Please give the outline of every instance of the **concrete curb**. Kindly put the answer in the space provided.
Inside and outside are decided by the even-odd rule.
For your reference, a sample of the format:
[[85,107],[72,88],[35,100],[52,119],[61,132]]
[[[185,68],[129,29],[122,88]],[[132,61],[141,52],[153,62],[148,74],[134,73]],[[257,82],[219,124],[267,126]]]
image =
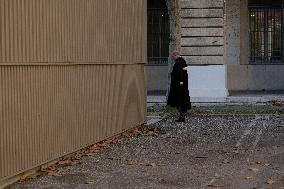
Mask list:
[[[220,98],[214,97],[210,98],[198,97],[193,97],[192,96],[191,101],[193,104],[206,103],[213,103],[232,104],[248,104],[265,103],[271,101],[279,100],[280,101],[284,101],[284,94],[280,94],[282,95],[258,95],[252,96],[254,95],[235,96],[231,96],[224,98]],[[156,104],[154,103],[165,104],[166,102],[166,96],[147,96],[147,103],[150,104]]]

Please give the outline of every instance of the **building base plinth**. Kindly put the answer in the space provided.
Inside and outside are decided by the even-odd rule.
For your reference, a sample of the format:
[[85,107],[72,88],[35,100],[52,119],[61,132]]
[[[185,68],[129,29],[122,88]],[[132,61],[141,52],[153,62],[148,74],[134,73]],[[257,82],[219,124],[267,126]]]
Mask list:
[[189,77],[189,93],[192,99],[192,100],[202,102],[200,101],[207,102],[225,102],[228,95],[228,91],[226,87],[226,69],[225,65],[213,65],[199,66],[191,65],[193,66],[188,66],[187,69]]

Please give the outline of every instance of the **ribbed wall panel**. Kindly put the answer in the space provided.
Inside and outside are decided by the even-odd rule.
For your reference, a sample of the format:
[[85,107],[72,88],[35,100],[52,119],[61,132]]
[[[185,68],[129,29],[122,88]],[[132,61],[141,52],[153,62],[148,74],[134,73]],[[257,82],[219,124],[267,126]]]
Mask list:
[[[146,27],[145,29],[146,19],[145,10],[147,10],[146,0],[0,0],[0,24],[1,28],[0,41],[0,64],[23,64],[54,63],[72,63],[76,64],[83,63],[100,63],[119,64],[146,63]],[[116,44],[121,44],[119,49]]]
[[144,67],[147,57],[147,30],[147,9],[146,0],[0,0],[0,188],[3,181],[12,176],[59,157],[143,123],[145,121],[146,95]]
[[0,148],[0,178],[6,177],[61,156],[83,147],[87,145],[111,136],[124,130],[143,123],[145,119],[145,98],[144,65],[75,65],[73,66],[0,66],[0,73]]

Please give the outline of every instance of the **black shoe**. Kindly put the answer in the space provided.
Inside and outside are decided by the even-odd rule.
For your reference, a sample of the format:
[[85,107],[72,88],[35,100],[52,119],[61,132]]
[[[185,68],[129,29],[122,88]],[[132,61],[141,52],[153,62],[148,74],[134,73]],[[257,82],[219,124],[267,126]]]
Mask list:
[[185,118],[179,118],[180,119],[174,121],[178,122],[185,122]]

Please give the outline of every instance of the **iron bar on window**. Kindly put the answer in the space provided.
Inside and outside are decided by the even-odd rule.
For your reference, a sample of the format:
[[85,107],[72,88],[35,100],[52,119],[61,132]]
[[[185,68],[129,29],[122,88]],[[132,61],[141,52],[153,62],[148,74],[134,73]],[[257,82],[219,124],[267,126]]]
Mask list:
[[283,63],[283,21],[283,11],[282,7],[276,7],[262,6],[258,7],[254,6],[255,7],[249,7],[250,36],[250,63]]

